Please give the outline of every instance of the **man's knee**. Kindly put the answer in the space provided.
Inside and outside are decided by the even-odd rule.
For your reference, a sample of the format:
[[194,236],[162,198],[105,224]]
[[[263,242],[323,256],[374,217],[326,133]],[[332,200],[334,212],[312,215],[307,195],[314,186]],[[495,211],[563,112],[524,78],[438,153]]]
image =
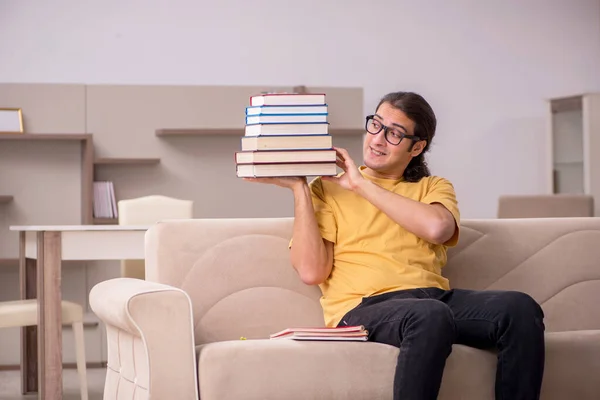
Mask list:
[[443,332],[454,335],[455,333],[455,325],[454,316],[450,308],[444,303],[440,301],[429,299],[421,299],[414,304],[411,310],[411,312],[416,319],[420,321],[420,323],[437,332]]
[[501,301],[507,316],[508,316],[512,319],[516,319],[520,324],[531,325],[543,329],[543,322],[544,314],[540,305],[529,295],[525,293],[517,291],[506,291],[501,293]]

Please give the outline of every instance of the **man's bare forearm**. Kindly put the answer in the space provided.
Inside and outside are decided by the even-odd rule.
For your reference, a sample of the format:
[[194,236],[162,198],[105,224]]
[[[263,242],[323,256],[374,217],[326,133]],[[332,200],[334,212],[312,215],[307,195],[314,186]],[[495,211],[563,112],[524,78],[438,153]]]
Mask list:
[[455,222],[450,212],[440,205],[432,205],[413,200],[387,190],[368,180],[364,180],[354,191],[363,197],[387,215],[388,217],[408,231],[432,243],[443,243],[450,239],[454,233],[455,227]]
[[317,284],[322,282],[326,279],[330,272],[329,259],[326,247],[322,238],[315,215],[311,197],[310,189],[306,183],[293,188],[294,202],[294,210],[293,243],[291,249],[291,263],[298,273],[303,282],[310,284]]

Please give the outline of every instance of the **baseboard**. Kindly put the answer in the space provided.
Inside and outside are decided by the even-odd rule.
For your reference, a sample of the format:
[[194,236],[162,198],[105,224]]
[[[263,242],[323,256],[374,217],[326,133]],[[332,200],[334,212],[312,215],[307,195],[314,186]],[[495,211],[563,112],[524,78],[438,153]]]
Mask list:
[[[90,362],[86,363],[86,369],[101,368],[106,368],[107,364],[106,362]],[[18,364],[14,365],[0,365],[0,371],[20,370],[20,366],[21,365]],[[63,369],[76,369],[76,363],[63,363]]]

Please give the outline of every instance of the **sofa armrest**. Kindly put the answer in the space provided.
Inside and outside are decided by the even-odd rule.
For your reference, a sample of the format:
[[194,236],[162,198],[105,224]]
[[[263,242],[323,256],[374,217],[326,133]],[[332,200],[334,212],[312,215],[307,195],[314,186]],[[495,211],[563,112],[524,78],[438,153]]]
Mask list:
[[89,297],[91,309],[106,326],[108,349],[108,361],[104,395],[104,399],[171,398],[184,400],[198,399],[198,395],[192,310],[190,298],[184,291],[167,285],[129,278],[118,278],[101,282],[93,287]]

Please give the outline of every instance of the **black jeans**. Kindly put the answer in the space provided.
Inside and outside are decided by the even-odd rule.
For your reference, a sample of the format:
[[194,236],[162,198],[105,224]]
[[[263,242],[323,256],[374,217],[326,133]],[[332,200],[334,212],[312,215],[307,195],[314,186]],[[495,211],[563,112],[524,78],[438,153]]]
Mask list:
[[397,363],[394,384],[394,400],[434,400],[438,395],[446,361],[455,343],[482,349],[496,349],[498,356],[494,397],[498,400],[539,400],[545,357],[543,313],[540,306],[528,295],[514,291],[476,291],[455,289],[447,291],[435,288],[425,288],[398,291],[364,298],[358,306],[346,314],[339,325],[364,325],[369,331],[369,340],[395,346],[401,348]]

